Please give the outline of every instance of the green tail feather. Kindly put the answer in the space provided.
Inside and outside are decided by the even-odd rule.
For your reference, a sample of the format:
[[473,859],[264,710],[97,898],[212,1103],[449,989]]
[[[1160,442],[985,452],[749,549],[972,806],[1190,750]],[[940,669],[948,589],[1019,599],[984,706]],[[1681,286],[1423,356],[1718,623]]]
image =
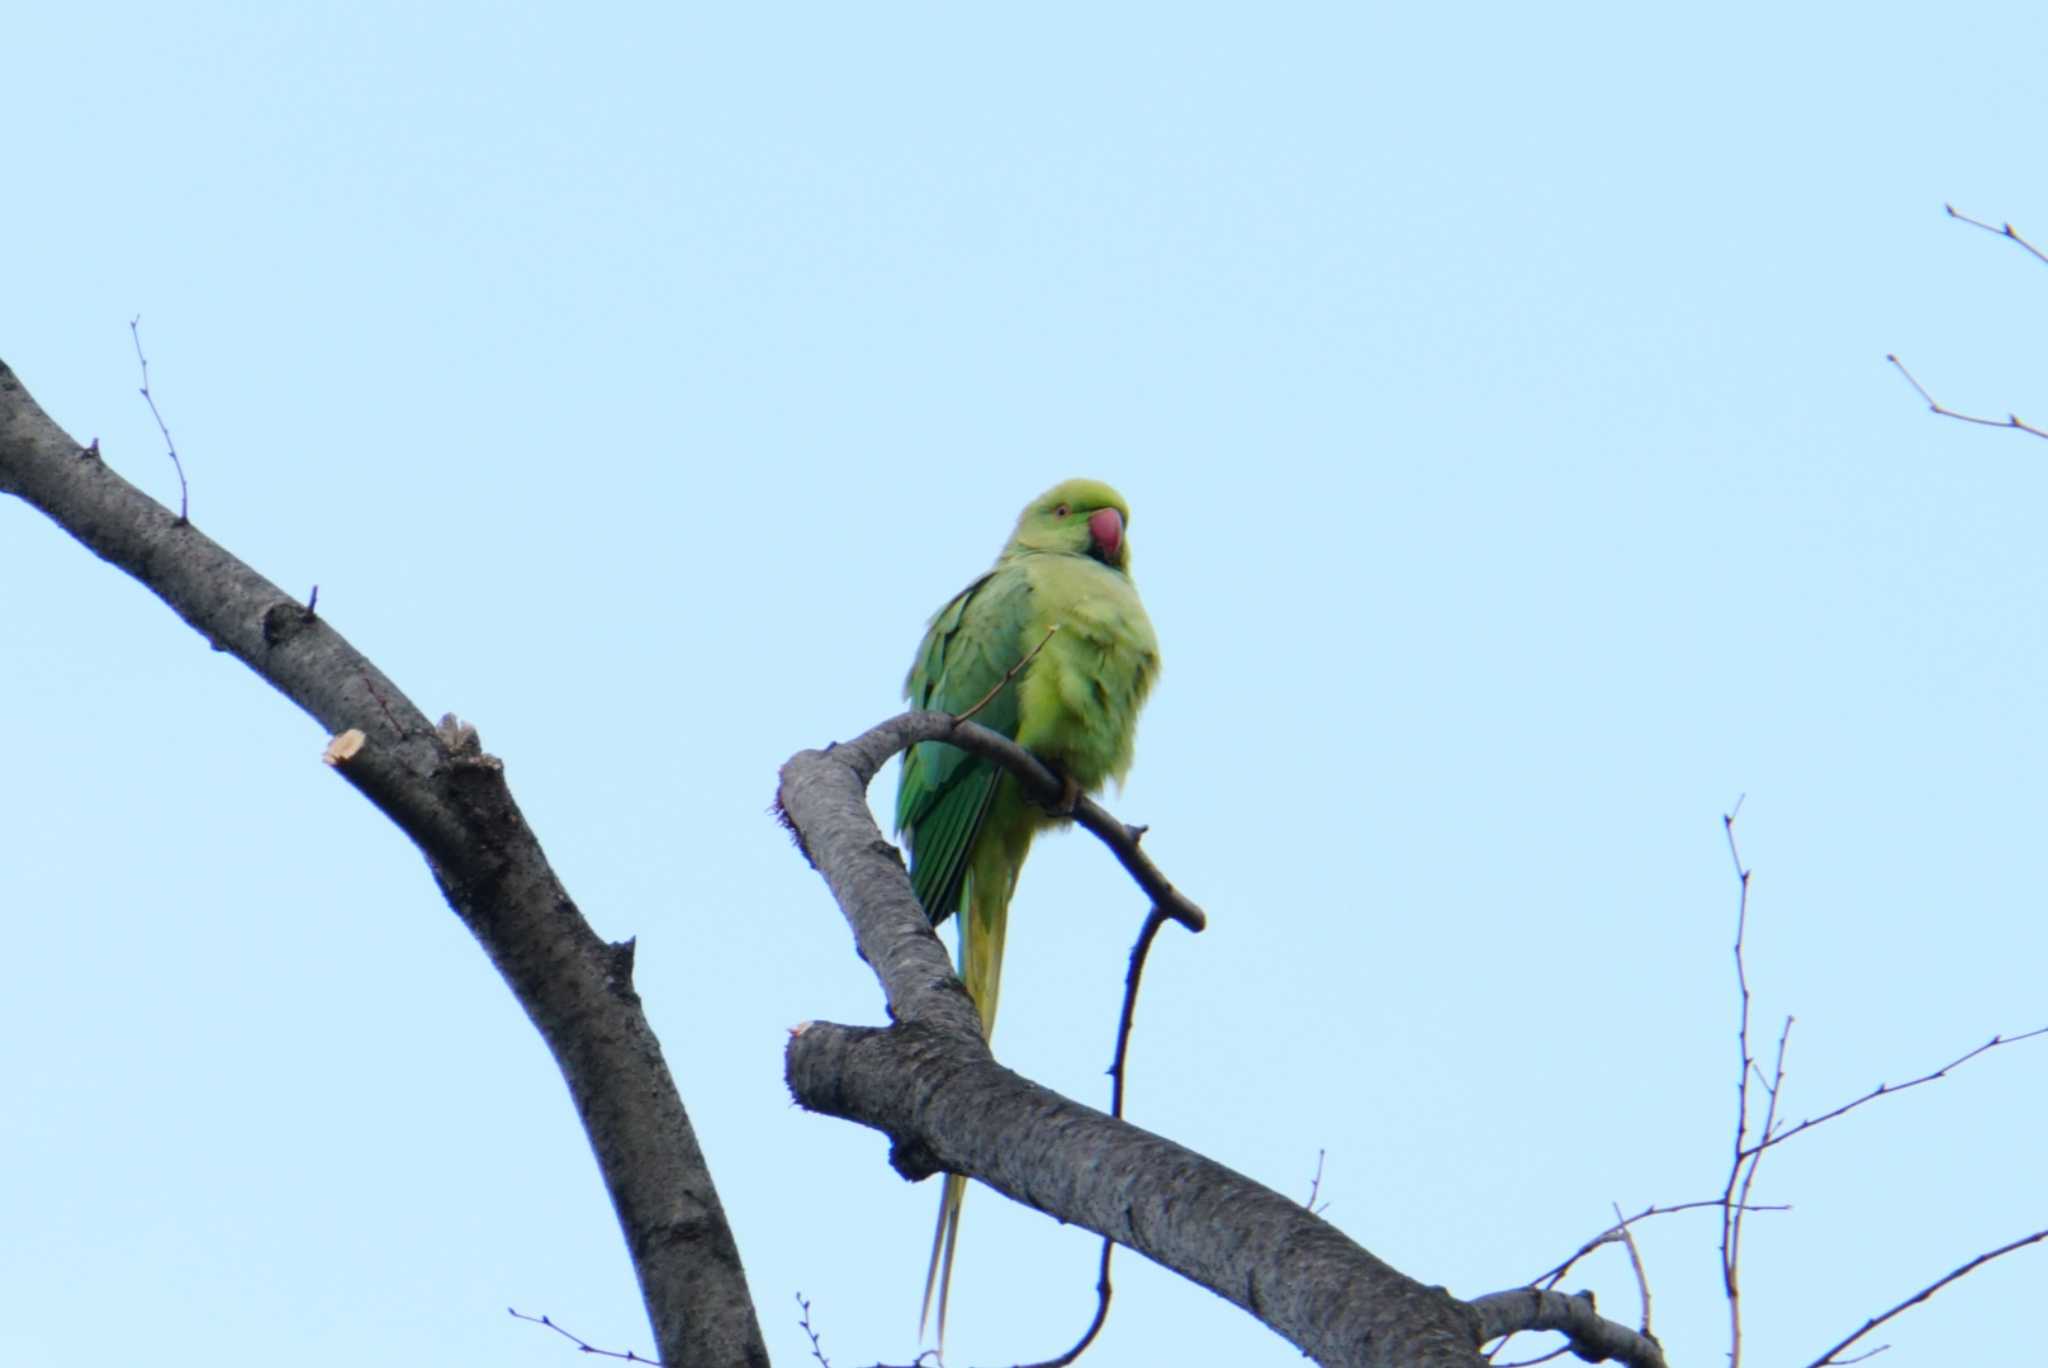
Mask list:
[[943,1354],[950,1285],[960,1217],[967,1181],[959,1175],[946,1174],[920,1318],[919,1337],[921,1341],[931,1312],[934,1289],[938,1294],[937,1345]]

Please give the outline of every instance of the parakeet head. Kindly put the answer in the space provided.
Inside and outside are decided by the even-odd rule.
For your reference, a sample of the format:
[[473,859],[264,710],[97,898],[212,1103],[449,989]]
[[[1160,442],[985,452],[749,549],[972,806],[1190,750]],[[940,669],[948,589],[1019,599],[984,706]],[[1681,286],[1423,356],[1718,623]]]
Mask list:
[[1104,483],[1087,479],[1070,479],[1045,492],[1024,509],[1004,555],[1028,551],[1089,556],[1118,571],[1129,570],[1129,545],[1125,533],[1130,513],[1121,495]]

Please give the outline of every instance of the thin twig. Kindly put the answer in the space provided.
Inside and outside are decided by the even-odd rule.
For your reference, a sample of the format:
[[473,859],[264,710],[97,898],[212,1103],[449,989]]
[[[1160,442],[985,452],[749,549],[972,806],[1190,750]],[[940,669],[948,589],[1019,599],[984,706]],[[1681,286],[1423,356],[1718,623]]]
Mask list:
[[[970,720],[963,722],[944,712],[912,711],[890,718],[849,741],[827,747],[848,764],[863,786],[871,783],[882,765],[908,746],[929,740],[942,741],[1002,765],[1018,779],[1028,797],[1096,835],[1158,908],[1193,933],[1206,929],[1206,914],[1175,887],[1139,847],[1149,827],[1123,823],[1090,797],[1068,793],[1066,779],[1013,739]],[[795,836],[796,831],[778,799],[770,812]]]
[[1883,1083],[1855,1099],[1761,1139],[1752,1149],[1753,1153],[1772,1147],[1880,1098],[1892,1096],[1921,1085],[1942,1079],[1951,1071],[1994,1048],[2048,1035],[2048,1026],[2012,1035],[2000,1034],[1928,1073],[1896,1085]]
[[1156,905],[1149,912],[1131,952],[1123,1001],[1120,1016],[1117,1043],[1110,1071],[1112,1078],[1112,1115],[1121,1119],[1124,1113],[1127,1055],[1134,1019],[1139,983],[1152,945],[1158,933],[1171,916]]
[[1318,1206],[1317,1201],[1323,1176],[1326,1156],[1326,1150],[1319,1148],[1316,1168],[1312,1180],[1310,1192],[1304,1204],[1312,1213],[1319,1215],[1328,1208],[1329,1202]]
[[[829,1359],[823,1354],[821,1336],[811,1323],[812,1302],[799,1292],[794,1295],[801,1309],[799,1326],[810,1339],[812,1357],[824,1368],[830,1368]],[[936,1350],[924,1350],[904,1368],[929,1368],[940,1363]],[[889,1365],[876,1364],[873,1368],[893,1368]]]
[[131,333],[142,376],[140,391],[157,423],[167,446],[167,451],[176,471],[180,487],[180,503],[177,525],[186,525],[189,521],[189,493],[185,474],[169,430],[154,400],[149,383],[148,364],[139,339],[139,314],[131,320]]
[[1904,365],[1895,354],[1888,353],[1886,358],[1901,374],[1935,414],[1970,424],[2025,432],[2040,438],[2048,439],[2048,431],[2019,419],[2016,414],[2008,414],[2003,420],[1974,415],[1951,409],[1938,402]]
[[[1652,1205],[1621,1222],[1620,1226],[1611,1226],[1585,1242],[1564,1261],[1531,1280],[1529,1285],[1539,1287],[1553,1287],[1582,1259],[1602,1246],[1614,1242],[1619,1238],[1622,1227],[1631,1226],[1653,1217],[1687,1211],[1709,1209],[1724,1211],[1727,1205],[1726,1198],[1716,1197],[1668,1205]],[[1787,1204],[1758,1204],[1747,1208],[1752,1211],[1782,1211],[1791,1209]]]
[[811,1302],[799,1291],[794,1295],[801,1311],[799,1326],[810,1339],[812,1355],[823,1368],[830,1368],[829,1361],[823,1353],[819,1334],[812,1326],[810,1318]]
[[1096,1288],[1098,1300],[1095,1312],[1089,1324],[1075,1344],[1059,1356],[1023,1368],[1070,1368],[1091,1345],[1105,1325],[1112,1295],[1109,1269],[1115,1242],[1105,1238],[1100,1255]]
[[[1124,1118],[1128,1049],[1134,1023],[1136,999],[1143,970],[1155,937],[1170,918],[1156,906],[1150,910],[1131,952],[1119,1022],[1117,1041],[1109,1073],[1112,1079],[1112,1117]],[[1089,1348],[1106,1323],[1113,1291],[1110,1276],[1110,1264],[1115,1241],[1104,1239],[1098,1269],[1097,1306],[1090,1323],[1076,1343],[1062,1355],[1027,1368],[1067,1368]]]
[[1859,1355],[1857,1359],[1839,1359],[1837,1355],[1875,1328],[1913,1306],[1927,1300],[1944,1287],[1966,1276],[1980,1267],[2004,1255],[2048,1239],[2048,1229],[2043,1229],[1974,1258],[1868,1321],[1859,1329],[1836,1344],[1809,1364],[1806,1368],[1824,1368],[1828,1365],[1854,1362],[1870,1354]]
[[[1741,1073],[1738,1082],[1738,1106],[1731,1164],[1723,1195],[1721,1253],[1725,1296],[1729,1307],[1730,1368],[1740,1368],[1742,1334],[1739,1268],[1745,1217],[1754,1205],[1750,1199],[1762,1155],[1776,1126],[1790,1032],[1795,1020],[1787,1015],[1776,1047],[1773,1071],[1767,1078],[1756,1062],[1750,1043],[1752,995],[1747,979],[1745,953],[1751,872],[1742,862],[1733,827],[1743,802],[1740,796],[1723,821],[1727,845],[1739,885],[1737,929],[1733,949],[1740,1000],[1738,1034]],[[1757,1146],[1748,1145],[1752,1076],[1762,1086],[1766,1098]]]
[[[1729,1368],[1739,1368],[1740,1322],[1737,1272],[1745,1217],[1751,1206],[1750,1196],[1761,1160],[1761,1148],[1752,1151],[1746,1163],[1736,1162],[1735,1171],[1741,1172],[1741,1179],[1724,1219],[1725,1276],[1730,1302],[1732,1354]],[[1765,1111],[1758,1131],[1767,1138],[1777,1125],[1777,1111],[1783,1086],[1787,1048],[1794,1018],[1787,1015],[1775,1051],[1773,1072],[1767,1080],[1758,1068],[1755,1074],[1766,1095]]]
[[1617,1220],[1617,1227],[1628,1254],[1639,1288],[1642,1312],[1639,1330],[1645,1337],[1652,1337],[1652,1300],[1646,1274],[1639,1250],[1618,1203],[1613,1203],[1613,1210]]
[[1837,1364],[1845,1368],[1849,1365],[1861,1363],[1874,1358],[1883,1353],[1888,1351],[1891,1346],[1887,1343],[1844,1359],[1837,1360]]
[[[1725,1295],[1729,1309],[1730,1341],[1729,1368],[1740,1368],[1741,1336],[1739,1279],[1738,1274],[1743,1208],[1759,1155],[1745,1152],[1749,1120],[1749,1082],[1755,1067],[1749,1037],[1752,995],[1747,981],[1744,951],[1751,874],[1741,860],[1733,826],[1742,806],[1742,796],[1724,817],[1724,833],[1739,885],[1738,914],[1733,953],[1740,997],[1738,1040],[1740,1059],[1737,1118],[1731,1166],[1723,1192],[1721,1254]],[[1748,1181],[1744,1177],[1745,1159],[1749,1163]]]
[[953,716],[956,722],[962,722],[972,718],[996,698],[1011,681],[1027,667],[1052,638],[1060,627],[1056,621],[1048,627],[1045,636],[1015,664],[1007,670],[1000,680],[972,706],[963,712]]
[[533,1316],[520,1313],[514,1308],[508,1307],[508,1313],[516,1319],[543,1326],[572,1341],[582,1353],[637,1363],[651,1365],[655,1368],[661,1368],[659,1360],[640,1356],[631,1351],[616,1351],[601,1348],[593,1345],[551,1320],[547,1315]]
[[2016,232],[2010,222],[1995,227],[1989,223],[1959,212],[1950,204],[1944,203],[1944,209],[1949,217],[2015,243],[2044,264],[2048,264],[2048,256]]
[[[853,767],[863,784],[871,782],[879,767],[905,747],[923,740],[941,740],[1001,765],[1015,775],[1033,801],[1052,807],[1063,800],[1064,778],[1013,739],[972,721],[961,722],[942,712],[910,712],[889,720],[834,748],[837,753],[853,752],[859,756]],[[1125,824],[1084,793],[1074,800],[1071,811],[1061,813],[1100,839],[1158,909],[1193,933],[1206,929],[1207,915],[1171,883],[1139,846],[1148,827]]]

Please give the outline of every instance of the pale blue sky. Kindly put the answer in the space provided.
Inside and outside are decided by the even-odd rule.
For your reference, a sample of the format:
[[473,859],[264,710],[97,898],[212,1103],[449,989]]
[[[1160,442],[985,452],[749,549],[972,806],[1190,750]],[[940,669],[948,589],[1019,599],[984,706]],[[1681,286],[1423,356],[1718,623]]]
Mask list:
[[[1931,418],[1881,359],[1895,349],[1955,405],[2047,415],[2048,268],[1941,215],[1942,202],[2048,233],[2038,7],[1476,9],[1041,7],[1002,18],[946,6],[757,10],[354,5],[31,6],[8,20],[9,205],[0,352],[58,419],[163,499],[176,485],[140,398],[126,323],[138,314],[202,528],[320,609],[428,709],[473,719],[599,932],[640,938],[639,983],[713,1164],[778,1362],[803,1362],[799,1290],[838,1365],[909,1358],[936,1188],[895,1179],[879,1136],[794,1110],[780,1079],[784,1029],[805,1018],[879,1021],[880,997],[826,893],[764,813],[781,759],[889,715],[925,616],[986,565],[1025,500],[1071,473],[1119,485],[1166,666],[1119,811],[1215,924],[1158,947],[1133,1062],[1133,1119],[1302,1195],[1323,1149],[1329,1218],[1409,1273],[1471,1295],[1546,1268],[1623,1207],[1712,1196],[1725,1169],[1734,1078],[1731,877],[1718,817],[1743,792],[1760,1033],[1797,1012],[1787,1107],[1801,1116],[2043,1019],[2045,443]],[[551,1062],[402,839],[321,764],[318,728],[28,509],[0,501],[6,1076],[0,1131],[0,1361],[570,1364],[574,1351],[503,1310],[544,1311],[606,1345],[650,1349],[614,1221]],[[1750,1364],[1794,1364],[1976,1251],[2048,1224],[2048,1047],[2030,1043],[1797,1142],[1764,1169],[1747,1265]],[[1042,1082],[1099,1101],[1126,949],[1145,908],[1092,840],[1043,843],[1020,888],[998,1053]],[[1053,1353],[1090,1312],[1094,1241],[980,1192],[969,1202],[953,1311],[957,1361]],[[1295,1351],[1219,1300],[1125,1256],[1100,1364],[1296,1364]],[[1991,1267],[1894,1327],[1892,1363],[2029,1360],[2045,1253]],[[1660,1330],[1678,1363],[1714,1363],[1726,1348],[1710,1215],[1643,1231]],[[1633,1281],[1611,1251],[1573,1279],[1628,1316]]]

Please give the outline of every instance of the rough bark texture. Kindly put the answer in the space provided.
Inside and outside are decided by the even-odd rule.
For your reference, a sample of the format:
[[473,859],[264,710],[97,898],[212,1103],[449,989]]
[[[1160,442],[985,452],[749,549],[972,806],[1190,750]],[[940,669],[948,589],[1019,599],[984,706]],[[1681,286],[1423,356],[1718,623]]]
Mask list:
[[482,753],[473,732],[449,721],[437,728],[380,672],[322,620],[169,510],[139,492],[59,429],[0,362],[0,489],[40,509],[81,543],[155,592],[214,647],[236,656],[334,734],[360,730],[364,743],[334,766],[418,844],[446,898],[486,950],[547,1042],[569,1086],[621,1221],[663,1360],[673,1368],[754,1367],[768,1362],[734,1241],[698,1144],[632,984],[632,945],[603,943],[577,911],[508,790],[499,761]]
[[881,981],[896,1025],[884,1031],[814,1023],[790,1040],[785,1073],[798,1102],[810,1109],[866,1124],[892,1137],[897,1167],[913,1178],[941,1169],[970,1175],[1020,1202],[1123,1243],[1246,1309],[1320,1363],[1365,1368],[1478,1368],[1479,1318],[1444,1290],[1425,1286],[1382,1263],[1304,1207],[1200,1155],[1033,1084],[996,1064],[982,1040],[976,1017],[915,900],[895,847],[881,837],[866,806],[865,787],[888,757],[917,740],[939,737],[1019,763],[1005,739],[935,713],[897,717],[844,746],[798,754],[783,768],[781,810],[852,923],[858,947]]
[[1569,1294],[1551,1289],[1525,1287],[1474,1298],[1471,1305],[1479,1314],[1485,1338],[1528,1330],[1555,1330],[1567,1335],[1579,1357],[1590,1361],[1617,1359],[1639,1368],[1665,1368],[1661,1347],[1654,1338],[1599,1316],[1589,1293]]

